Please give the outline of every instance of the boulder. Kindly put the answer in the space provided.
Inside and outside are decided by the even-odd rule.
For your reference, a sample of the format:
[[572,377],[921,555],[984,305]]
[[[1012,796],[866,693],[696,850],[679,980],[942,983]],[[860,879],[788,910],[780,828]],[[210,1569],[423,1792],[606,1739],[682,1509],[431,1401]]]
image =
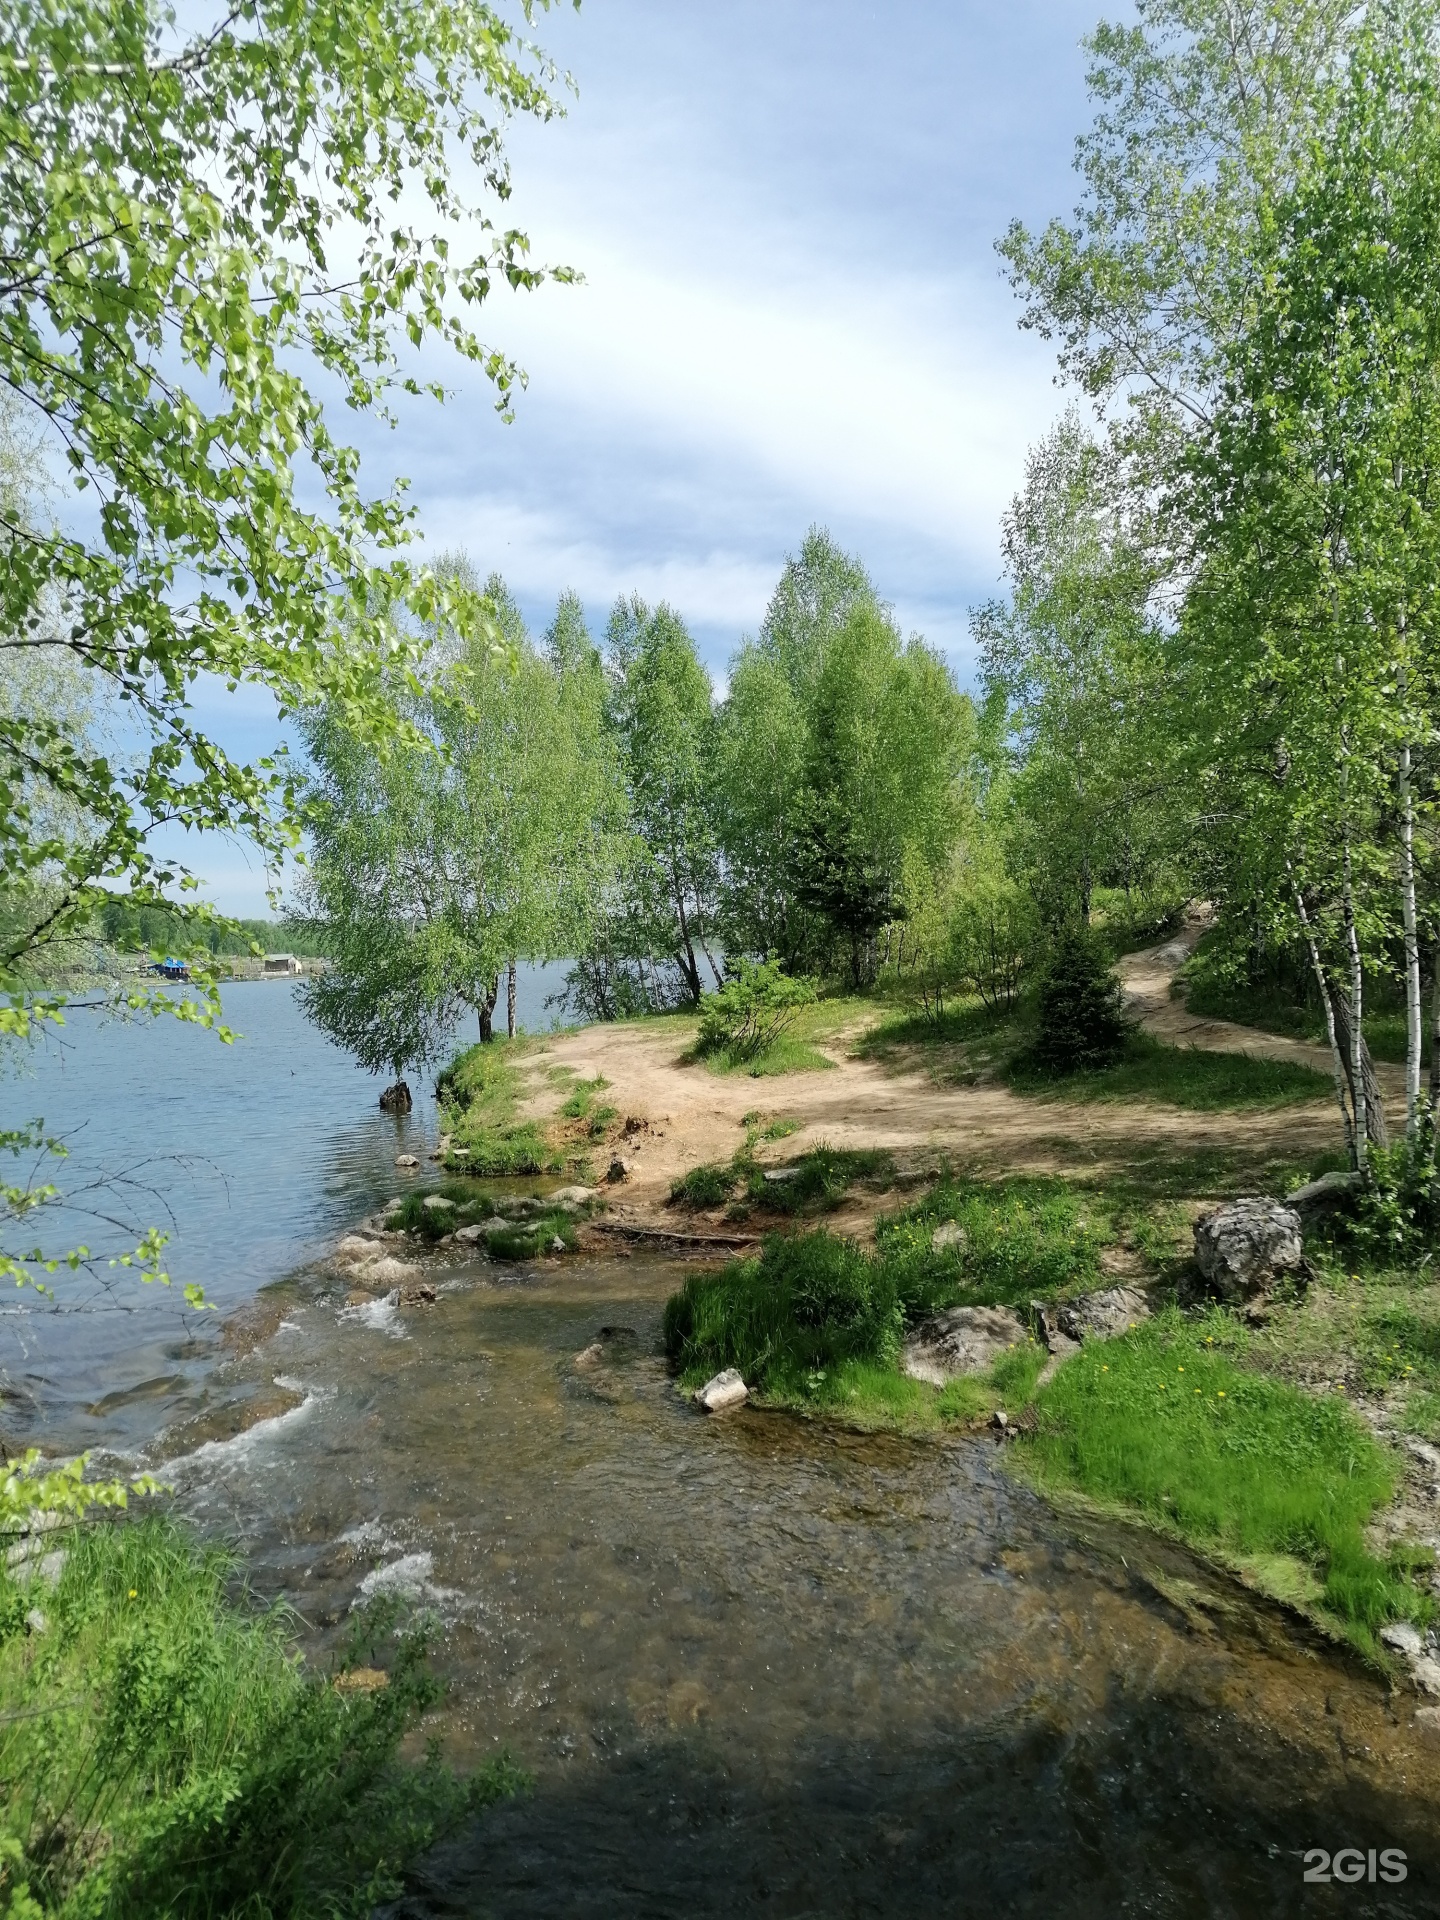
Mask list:
[[1230,1202],[1197,1220],[1194,1229],[1195,1259],[1199,1270],[1213,1292],[1223,1301],[1231,1304],[1248,1301],[1269,1288],[1280,1274],[1300,1269],[1303,1258],[1301,1215],[1289,1207],[1266,1197],[1249,1197]]
[[380,1243],[363,1234],[351,1233],[344,1236],[336,1246],[332,1258],[339,1265],[352,1265],[368,1262],[381,1256],[383,1249]]
[[467,1224],[457,1229],[453,1237],[456,1242],[466,1246],[472,1247],[478,1244],[489,1230],[489,1222]]
[[413,1108],[413,1099],[407,1083],[402,1078],[383,1090],[379,1097],[379,1105],[384,1111],[409,1113]]
[[413,1169],[419,1166],[420,1162],[417,1156],[408,1153],[396,1156],[394,1163],[395,1167],[401,1169]]
[[426,1209],[437,1210],[455,1210],[455,1202],[446,1196],[439,1194],[431,1194],[426,1196],[422,1204]]
[[422,1270],[415,1264],[402,1261],[388,1254],[357,1268],[355,1276],[358,1282],[373,1292],[382,1292],[418,1279]]
[[958,1222],[951,1220],[941,1223],[934,1231],[931,1238],[931,1251],[940,1252],[952,1249],[959,1251],[963,1250],[967,1243],[966,1229]]
[[400,1294],[400,1304],[406,1306],[422,1304],[433,1304],[437,1297],[437,1290],[433,1283],[423,1281],[403,1287]]
[[1364,1188],[1365,1176],[1358,1172],[1331,1171],[1306,1184],[1287,1196],[1283,1205],[1300,1216],[1303,1227],[1325,1217],[1339,1209]]
[[582,1185],[572,1185],[560,1189],[548,1196],[547,1206],[570,1210],[583,1207],[596,1197],[600,1190]]
[[1049,1309],[1061,1335],[1077,1343],[1092,1338],[1108,1339],[1124,1333],[1152,1315],[1146,1295],[1133,1288],[1117,1286],[1098,1291]]
[[631,1163],[621,1156],[617,1155],[610,1162],[607,1172],[607,1181],[611,1184],[618,1184],[628,1179],[631,1172]]
[[1006,1350],[1025,1343],[1030,1337],[1027,1328],[1013,1309],[994,1307],[952,1307],[918,1326],[905,1344],[902,1355],[902,1369],[909,1377],[942,1387],[957,1375],[982,1373]]
[[749,1390],[739,1372],[734,1369],[725,1369],[716,1375],[694,1394],[696,1406],[709,1413],[719,1412],[742,1404],[748,1399]]

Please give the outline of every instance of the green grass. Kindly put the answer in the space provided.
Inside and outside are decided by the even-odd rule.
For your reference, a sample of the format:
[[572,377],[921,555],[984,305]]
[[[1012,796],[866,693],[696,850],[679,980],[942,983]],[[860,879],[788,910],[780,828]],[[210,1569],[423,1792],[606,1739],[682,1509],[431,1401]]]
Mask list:
[[723,1075],[746,1075],[757,1078],[776,1077],[792,1073],[832,1070],[837,1062],[818,1049],[834,1039],[836,1032],[859,1017],[873,1017],[874,1002],[851,996],[837,996],[800,1008],[784,1033],[762,1053],[751,1058],[724,1047],[703,1056],[693,1049],[686,1057],[688,1061],[702,1063],[712,1072]]
[[1024,1039],[1020,1011],[995,1011],[976,999],[951,1003],[940,1017],[930,1017],[908,1006],[890,1010],[858,1037],[851,1051],[856,1058],[873,1060],[885,1067],[907,1069],[919,1064],[940,1084],[968,1084],[1003,1067]]
[[615,1107],[598,1102],[596,1095],[610,1084],[602,1075],[590,1080],[580,1079],[575,1082],[569,1095],[559,1109],[561,1116],[586,1122],[591,1139],[602,1139],[618,1116],[618,1111]]
[[[1085,1291],[1104,1284],[1099,1254],[1130,1221],[1127,1213],[1117,1222],[1102,1197],[1055,1178],[1019,1177],[998,1181],[951,1178],[942,1181],[917,1205],[876,1225],[877,1255],[895,1271],[897,1288],[914,1316],[956,1304],[1023,1305],[1030,1300]],[[963,1237],[959,1242],[936,1250],[932,1244],[936,1230],[949,1221],[958,1224]]]
[[1007,1083],[1017,1092],[1070,1103],[1150,1101],[1198,1111],[1236,1111],[1270,1109],[1333,1098],[1333,1084],[1327,1075],[1297,1063],[1170,1046],[1144,1034],[1133,1035],[1123,1057],[1110,1067],[1058,1077],[1032,1067],[1021,1055],[1006,1070]]
[[1306,1394],[1288,1383],[1240,1365],[1223,1349],[1235,1336],[1234,1323],[1218,1312],[1197,1325],[1172,1310],[1119,1339],[1086,1345],[1037,1397],[1038,1429],[1024,1444],[1024,1461],[1041,1486],[1067,1487],[1133,1509],[1191,1542],[1245,1562],[1296,1559],[1313,1572],[1316,1601],[1369,1651],[1374,1629],[1390,1618],[1428,1618],[1429,1604],[1412,1583],[1403,1556],[1384,1562],[1366,1548],[1363,1528],[1394,1493],[1398,1469],[1339,1394]]
[[541,1122],[516,1119],[523,1083],[517,1062],[531,1043],[498,1040],[466,1049],[442,1073],[437,1084],[444,1125],[451,1135],[451,1151],[446,1168],[479,1177],[523,1178],[585,1169],[584,1157],[551,1142]]
[[438,1190],[417,1191],[406,1194],[384,1219],[387,1230],[407,1232],[428,1243],[437,1242],[463,1225],[497,1220],[501,1223],[483,1236],[486,1249],[493,1258],[510,1261],[529,1260],[549,1249],[557,1235],[571,1252],[578,1244],[575,1213],[567,1208],[542,1211],[520,1222],[504,1219],[508,1196],[500,1196],[479,1190],[463,1180],[445,1181],[437,1192],[453,1204],[443,1209],[425,1204]]
[[[375,1691],[340,1691],[295,1656],[290,1617],[235,1594],[237,1567],[231,1555],[198,1547],[167,1519],[153,1517],[137,1523],[80,1528],[45,1541],[68,1549],[59,1583],[22,1586],[0,1571],[0,1911],[20,1920],[52,1912],[87,1920],[223,1920],[297,1920],[314,1913],[356,1920],[400,1892],[407,1864],[472,1812],[515,1786],[520,1776],[504,1761],[463,1782],[431,1759],[416,1767],[398,1760],[401,1739],[441,1691],[426,1666],[426,1634],[385,1608],[357,1620],[341,1664],[388,1669],[388,1684]],[[39,1608],[43,1632],[25,1618]]]
[[[839,1150],[822,1143],[782,1167],[763,1166],[753,1158],[749,1134],[746,1143],[729,1164],[702,1163],[671,1182],[670,1203],[694,1211],[715,1210],[737,1195],[736,1212],[748,1213],[752,1208],[791,1216],[812,1215],[836,1209],[857,1183],[877,1192],[892,1186],[895,1176],[893,1156],[882,1150]],[[785,1170],[792,1176],[784,1180],[766,1180],[765,1173]]]

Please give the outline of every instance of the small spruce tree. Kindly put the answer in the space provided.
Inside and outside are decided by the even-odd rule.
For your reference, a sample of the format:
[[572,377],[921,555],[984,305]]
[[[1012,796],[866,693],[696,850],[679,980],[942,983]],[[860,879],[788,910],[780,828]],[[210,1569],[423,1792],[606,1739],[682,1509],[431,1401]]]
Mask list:
[[1039,990],[1037,1035],[1031,1053],[1035,1064],[1055,1074],[1066,1074],[1109,1065],[1123,1052],[1133,1026],[1123,1011],[1123,988],[1101,947],[1089,929],[1077,926],[1061,932]]

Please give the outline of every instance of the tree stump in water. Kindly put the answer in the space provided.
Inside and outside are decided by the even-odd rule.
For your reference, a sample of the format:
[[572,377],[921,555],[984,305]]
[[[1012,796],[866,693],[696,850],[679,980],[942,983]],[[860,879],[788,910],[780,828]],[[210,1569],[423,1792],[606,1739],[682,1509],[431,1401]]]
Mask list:
[[407,1113],[413,1110],[413,1099],[407,1082],[401,1078],[385,1089],[379,1096],[380,1109],[390,1112]]

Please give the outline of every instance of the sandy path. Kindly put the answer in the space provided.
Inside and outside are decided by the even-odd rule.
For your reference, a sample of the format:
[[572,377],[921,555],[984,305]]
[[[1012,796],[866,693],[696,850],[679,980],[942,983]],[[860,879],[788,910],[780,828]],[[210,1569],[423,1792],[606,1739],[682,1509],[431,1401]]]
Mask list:
[[[1202,1113],[1142,1102],[1085,1105],[1018,1096],[999,1084],[939,1084],[926,1073],[848,1057],[853,1032],[821,1047],[836,1063],[833,1069],[761,1079],[714,1075],[703,1066],[681,1064],[689,1030],[601,1024],[553,1039],[528,1059],[534,1071],[531,1113],[551,1114],[565,1095],[543,1079],[545,1070],[560,1064],[587,1078],[604,1075],[609,1103],[649,1125],[622,1148],[633,1172],[613,1193],[612,1214],[638,1222],[675,1219],[662,1211],[672,1179],[703,1161],[728,1161],[743,1140],[743,1115],[753,1110],[800,1120],[800,1132],[760,1151],[760,1158],[785,1159],[822,1141],[838,1147],[880,1147],[893,1151],[902,1169],[934,1168],[942,1159],[989,1171],[1123,1167],[1173,1148],[1177,1155],[1202,1151],[1285,1158],[1297,1168],[1337,1143],[1337,1117],[1330,1099],[1277,1111]],[[1293,1059],[1329,1071],[1324,1050],[1220,1021],[1197,1021],[1169,997],[1169,982],[1204,928],[1197,923],[1178,938],[1126,959],[1121,970],[1134,1009],[1147,1029],[1174,1043]]]

